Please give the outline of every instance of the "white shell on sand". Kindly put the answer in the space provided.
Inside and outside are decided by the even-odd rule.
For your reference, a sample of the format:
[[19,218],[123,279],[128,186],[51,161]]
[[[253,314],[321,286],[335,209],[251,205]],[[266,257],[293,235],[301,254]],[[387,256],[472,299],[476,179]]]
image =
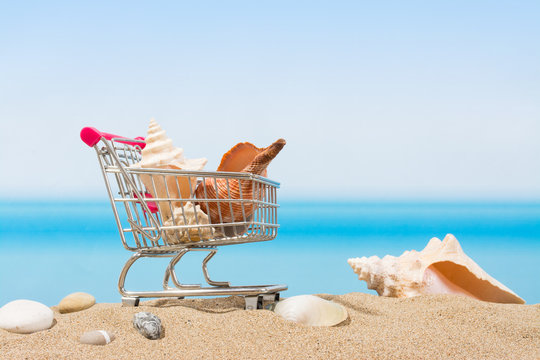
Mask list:
[[79,342],[84,344],[97,345],[107,345],[115,339],[115,335],[113,333],[102,330],[97,330],[91,331],[85,333],[80,337]]
[[406,251],[399,257],[387,255],[381,259],[376,256],[349,259],[348,262],[360,279],[366,281],[369,289],[376,290],[379,295],[394,297],[410,297],[425,294],[460,294],[485,301],[501,303],[513,303],[522,304],[526,302],[501,283],[489,275],[469,257],[465,254],[456,238],[449,233],[442,242],[437,238],[432,238],[424,249],[419,252],[414,250]]
[[22,299],[9,302],[0,309],[0,328],[12,332],[26,334],[48,329],[53,325],[54,317],[53,311],[48,306],[35,301]]
[[301,295],[288,298],[278,302],[274,308],[274,312],[286,320],[292,321],[306,325],[313,326],[333,326],[345,321],[348,317],[347,310],[342,305],[311,295]]
[[[191,202],[186,202],[183,206],[181,205],[173,209],[173,218],[170,219],[164,222],[164,226],[172,226],[174,217],[174,225],[209,225],[209,217],[201,210],[199,205],[194,206]],[[175,244],[189,242],[194,242],[206,240],[212,238],[212,229],[209,227],[201,227],[196,228],[169,230],[165,230],[164,234],[169,244]]]
[[[146,146],[141,152],[142,160],[133,167],[185,170],[202,170],[208,160],[204,158],[196,159],[186,159],[183,155],[183,149],[174,147],[172,141],[154,119],[151,119],[148,130],[147,137],[145,138]],[[196,178],[171,176],[165,176],[165,181],[162,176],[153,176],[152,182],[152,176],[146,175],[140,175],[141,179],[146,188],[154,198],[189,198],[192,192],[196,187]],[[158,206],[162,217],[165,221],[171,217],[171,210],[168,202],[158,202]],[[178,206],[180,202],[173,202],[174,207]]]
[[87,293],[81,292],[77,292],[68,295],[61,300],[58,306],[60,313],[67,313],[79,311],[84,310],[89,308],[95,304],[95,298],[91,295]]

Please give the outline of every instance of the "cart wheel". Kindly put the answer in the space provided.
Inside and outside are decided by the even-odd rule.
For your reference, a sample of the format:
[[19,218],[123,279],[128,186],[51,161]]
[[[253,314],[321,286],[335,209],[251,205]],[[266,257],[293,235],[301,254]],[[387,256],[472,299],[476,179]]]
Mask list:
[[280,293],[272,293],[270,294],[263,294],[263,301],[266,302],[278,302],[280,299]]
[[262,296],[256,295],[258,296],[246,296],[244,297],[245,303],[245,310],[251,310],[262,309],[263,304],[263,300]]
[[139,306],[140,298],[136,297],[122,297],[122,305],[128,307],[134,307]]

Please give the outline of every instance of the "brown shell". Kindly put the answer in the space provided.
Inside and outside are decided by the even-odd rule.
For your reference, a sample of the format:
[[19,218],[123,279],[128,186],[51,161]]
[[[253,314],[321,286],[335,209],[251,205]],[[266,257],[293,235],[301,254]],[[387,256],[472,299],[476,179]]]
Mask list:
[[[253,181],[249,180],[242,180],[223,178],[217,178],[214,183],[214,178],[207,178],[204,182],[200,183],[195,191],[195,197],[202,199],[227,199],[250,200],[254,199],[263,200],[264,192],[258,188],[254,189]],[[255,209],[253,202],[238,201],[240,202],[199,202],[200,207],[210,218],[213,224],[248,221]],[[277,155],[286,143],[284,139],[279,139],[267,148],[258,153],[241,171],[260,175],[264,173],[268,165]],[[215,185],[217,185],[217,196],[216,189]]]
[[[223,155],[221,162],[216,171],[240,172],[260,153],[266,149],[264,148],[259,148],[251,143],[247,142],[243,142],[236,145]],[[263,176],[267,176],[266,169],[262,175]]]

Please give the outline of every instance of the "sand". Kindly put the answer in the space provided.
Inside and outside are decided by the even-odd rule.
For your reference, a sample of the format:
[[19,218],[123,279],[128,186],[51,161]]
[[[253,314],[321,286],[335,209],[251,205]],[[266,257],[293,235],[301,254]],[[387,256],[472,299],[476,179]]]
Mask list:
[[[324,295],[319,296],[343,304],[349,312],[349,319],[336,327],[309,327],[283,320],[269,310],[243,311],[243,300],[238,297],[209,299],[153,300],[144,302],[138,307],[123,307],[119,304],[97,304],[84,311],[68,314],[59,314],[54,306],[56,323],[51,329],[27,335],[15,334],[0,330],[0,359],[7,359],[540,359],[540,305],[512,305],[488,303],[458,296],[445,295],[427,296],[405,299],[388,298],[360,293],[352,293],[340,296]],[[133,314],[140,311],[149,311],[160,317],[165,329],[165,336],[159,340],[147,340],[134,329],[132,323]],[[82,345],[77,341],[84,332],[99,329],[115,332],[116,339],[107,346]]]

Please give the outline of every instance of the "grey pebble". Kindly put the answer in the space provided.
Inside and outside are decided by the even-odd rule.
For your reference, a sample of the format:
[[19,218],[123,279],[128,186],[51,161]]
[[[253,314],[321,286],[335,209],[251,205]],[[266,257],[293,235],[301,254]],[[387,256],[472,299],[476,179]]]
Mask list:
[[147,312],[139,312],[134,315],[133,322],[134,327],[144,336],[149,339],[154,340],[159,339],[161,336],[163,331],[160,319],[155,315],[151,313]]

